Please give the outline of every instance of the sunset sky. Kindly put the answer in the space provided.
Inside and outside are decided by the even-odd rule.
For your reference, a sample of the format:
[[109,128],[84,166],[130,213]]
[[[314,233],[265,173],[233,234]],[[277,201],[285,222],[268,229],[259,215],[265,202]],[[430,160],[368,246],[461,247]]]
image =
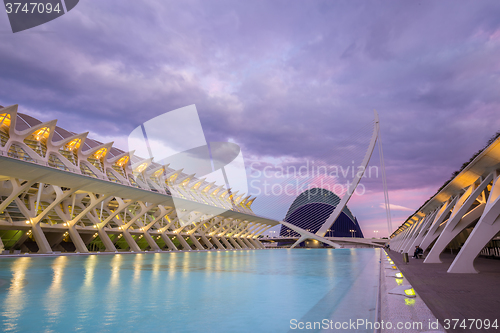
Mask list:
[[[134,128],[157,115],[192,104],[196,105],[207,141],[230,141],[239,144],[246,160],[274,164],[310,161],[335,163],[336,144],[357,136],[358,130],[372,121],[374,108],[379,112],[394,230],[500,129],[500,2],[406,1],[169,1],[84,0],[68,13],[39,27],[13,34],[6,14],[0,12],[0,106],[19,104],[19,111],[45,121],[57,118],[59,126],[75,132],[91,131],[90,137],[105,142],[114,141],[118,148],[127,149],[127,137]],[[366,237],[387,236],[382,180],[367,179],[367,194],[354,197],[348,205],[358,219]],[[275,219],[286,214],[286,203],[275,209]],[[379,156],[376,150],[369,165],[379,165]],[[369,139],[372,128],[359,132]]]

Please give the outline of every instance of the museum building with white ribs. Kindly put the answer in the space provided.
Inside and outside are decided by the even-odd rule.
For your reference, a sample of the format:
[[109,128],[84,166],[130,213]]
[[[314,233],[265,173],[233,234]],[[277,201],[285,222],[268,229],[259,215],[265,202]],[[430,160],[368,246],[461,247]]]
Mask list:
[[255,199],[215,183],[154,162],[150,159],[144,159],[114,147],[112,143],[103,143],[87,138],[88,133],[76,134],[56,126],[57,120],[42,122],[32,117],[17,112],[17,104],[0,109],[0,253],[35,252],[39,253],[70,252],[84,253],[101,251],[114,252],[170,251],[183,250],[194,251],[211,249],[228,250],[265,248],[258,239],[263,232],[279,222],[258,216],[252,212],[251,206]]

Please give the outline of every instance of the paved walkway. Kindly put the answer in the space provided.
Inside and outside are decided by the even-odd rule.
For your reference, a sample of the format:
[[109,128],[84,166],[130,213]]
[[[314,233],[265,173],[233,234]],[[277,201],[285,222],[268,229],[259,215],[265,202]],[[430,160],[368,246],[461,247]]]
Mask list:
[[[497,319],[499,329],[480,330],[486,332],[500,332],[500,260],[489,259],[480,257],[475,260],[475,268],[481,272],[477,274],[451,274],[446,272],[455,256],[448,253],[441,254],[442,264],[424,264],[422,259],[411,259],[407,265],[403,261],[402,254],[392,251],[387,251],[398,267],[442,325],[445,319],[467,319],[488,319],[492,322]],[[449,328],[446,332],[480,332],[476,329],[462,329],[457,326],[455,330]]]

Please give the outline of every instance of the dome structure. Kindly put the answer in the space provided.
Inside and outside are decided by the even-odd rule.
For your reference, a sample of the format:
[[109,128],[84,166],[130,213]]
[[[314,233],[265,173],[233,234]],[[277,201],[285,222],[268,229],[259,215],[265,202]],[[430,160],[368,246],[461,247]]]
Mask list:
[[[312,188],[301,193],[294,201],[289,208],[284,221],[300,227],[305,230],[316,233],[332,213],[341,200],[337,195],[330,191],[319,188]],[[357,220],[347,206],[346,206],[332,226],[325,235],[325,237],[355,237],[362,238],[364,237]],[[301,237],[298,233],[282,225],[281,227],[280,236],[287,237]]]

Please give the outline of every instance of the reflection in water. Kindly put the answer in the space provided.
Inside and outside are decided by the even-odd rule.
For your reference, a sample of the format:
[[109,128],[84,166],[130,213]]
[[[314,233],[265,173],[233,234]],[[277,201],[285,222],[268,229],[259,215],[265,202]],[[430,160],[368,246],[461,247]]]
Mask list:
[[[140,331],[199,332],[201,327],[206,331],[233,332],[288,331],[290,318],[302,318],[328,295],[333,300],[344,295],[353,280],[353,271],[359,271],[373,261],[379,263],[373,250],[358,251],[346,250],[318,250],[292,250],[135,254],[126,255],[70,256],[53,258],[21,258],[0,260],[0,273],[11,272],[7,279],[13,279],[10,288],[0,288],[0,331],[46,331],[61,332],[76,331],[89,332]],[[375,304],[377,294],[368,289],[358,288],[357,292],[363,294],[363,304]],[[352,312],[353,318],[366,314]],[[332,308],[338,303],[330,302]]]
[[143,267],[142,266],[143,257],[141,254],[137,254],[134,259],[133,264],[134,275],[133,276],[134,285],[137,289],[138,285],[137,284],[140,280],[141,272]]
[[92,285],[93,280],[94,276],[94,272],[96,264],[97,264],[98,256],[92,255],[87,257],[85,264],[85,274],[84,287],[89,289]]
[[47,291],[45,298],[45,306],[49,323],[54,323],[58,320],[61,313],[62,308],[63,304],[64,296],[63,282],[64,270],[67,263],[67,256],[61,256],[53,260],[52,266],[52,282],[49,289]]
[[95,303],[94,291],[95,289],[94,280],[95,270],[99,260],[99,256],[93,255],[84,258],[84,280],[79,291],[78,295],[80,306],[77,307],[78,314],[77,316],[78,320],[78,324],[77,329],[84,330],[85,326],[85,322],[91,318],[91,311],[90,311]]
[[119,289],[124,287],[120,285],[120,272],[123,259],[123,255],[118,254],[113,256],[110,263],[111,269],[111,276],[107,287],[105,291],[105,295],[101,295],[105,299],[110,301],[105,302],[104,320],[103,325],[112,325],[116,320],[116,315],[119,308],[122,304],[119,302],[121,290]]
[[14,262],[11,269],[14,272],[8,293],[3,302],[5,307],[4,318],[4,330],[9,331],[16,330],[17,325],[25,303],[27,300],[24,289],[26,271],[30,266],[32,258],[27,257],[23,257]]

